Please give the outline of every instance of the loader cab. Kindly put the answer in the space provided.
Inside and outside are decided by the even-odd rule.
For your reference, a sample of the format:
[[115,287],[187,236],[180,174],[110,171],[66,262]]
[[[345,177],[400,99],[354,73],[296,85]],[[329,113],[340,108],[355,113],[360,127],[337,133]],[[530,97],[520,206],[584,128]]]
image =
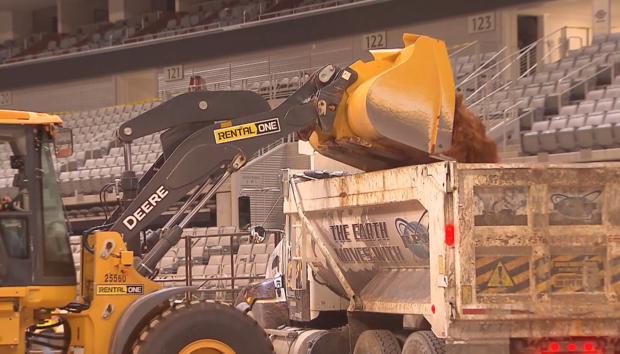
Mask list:
[[[54,166],[53,155],[64,156],[72,153],[72,142],[66,130],[59,131],[55,124],[37,124],[36,120],[46,120],[34,114],[30,119],[22,118],[24,123],[9,111],[0,111],[0,157],[4,176],[0,181],[0,196],[3,200],[0,216],[0,287],[49,286],[76,285],[76,271],[70,246],[65,215]],[[54,145],[56,135],[58,142]]]

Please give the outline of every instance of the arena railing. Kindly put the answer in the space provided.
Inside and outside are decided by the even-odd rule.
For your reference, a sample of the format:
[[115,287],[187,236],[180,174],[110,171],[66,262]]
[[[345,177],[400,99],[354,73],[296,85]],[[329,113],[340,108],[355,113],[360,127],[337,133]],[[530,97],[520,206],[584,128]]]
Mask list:
[[[185,271],[185,275],[179,277],[173,274],[168,274],[158,277],[153,281],[161,283],[170,283],[185,282],[185,286],[192,287],[196,281],[199,283],[195,292],[188,292],[184,295],[189,299],[193,298],[197,293],[210,294],[220,297],[224,294],[226,300],[234,301],[241,288],[235,288],[235,280],[248,280],[251,282],[258,280],[265,279],[265,274],[251,274],[247,276],[239,276],[235,274],[236,270],[235,256],[238,255],[233,252],[235,238],[248,237],[250,243],[252,243],[250,232],[238,232],[234,233],[221,233],[210,235],[186,235],[182,237],[185,243],[185,251],[183,265]],[[203,238],[209,239],[213,237],[229,237],[230,252],[222,256],[230,257],[230,263],[231,267],[230,276],[219,276],[223,274],[221,270],[217,276],[210,276],[194,277],[192,272],[194,264],[192,253],[192,247],[197,243],[192,241]],[[270,231],[266,238],[265,243],[273,234],[275,246],[279,243],[282,237],[282,231]],[[209,282],[217,282],[216,288],[204,288]],[[224,284],[230,280],[230,287]],[[230,297],[226,296],[230,293]]]
[[[90,53],[110,51],[120,46],[129,46],[133,44],[144,42],[154,42],[167,39],[166,36],[158,38],[157,34],[152,34],[139,37],[126,39],[117,44],[104,48],[91,49],[79,51],[71,53],[64,53],[57,55],[48,56],[43,58],[37,58],[27,60],[29,61],[35,61],[68,56],[73,56],[82,53]],[[180,36],[193,35],[199,33],[206,33],[219,30],[222,28],[232,26],[220,26],[219,22],[203,26],[196,27],[185,30],[169,31],[175,33],[175,37]],[[356,3],[371,2],[376,0],[354,0],[346,1],[339,0],[330,2],[330,4],[336,3],[340,3],[339,5],[325,6],[314,9],[310,9],[302,13],[318,11],[336,6],[345,6],[351,3]],[[22,57],[14,60],[10,59],[0,63],[0,65],[6,65],[18,62],[25,61]],[[260,19],[260,14],[257,18],[248,20],[246,23],[267,21],[271,18],[264,18]],[[295,16],[303,12],[298,12],[286,16]]]

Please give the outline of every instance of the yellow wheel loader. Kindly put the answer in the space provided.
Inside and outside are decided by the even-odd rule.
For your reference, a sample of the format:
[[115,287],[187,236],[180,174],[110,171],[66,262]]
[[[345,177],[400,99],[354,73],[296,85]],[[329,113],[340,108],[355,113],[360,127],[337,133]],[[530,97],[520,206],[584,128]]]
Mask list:
[[[155,281],[158,261],[181,239],[182,231],[228,177],[243,167],[256,151],[274,141],[293,133],[308,141],[321,153],[367,171],[443,160],[442,154],[451,147],[455,102],[454,82],[444,42],[428,37],[404,34],[405,49],[372,52],[376,59],[366,63],[359,61],[344,68],[328,65],[318,70],[289,97],[273,110],[263,97],[250,91],[226,92],[195,91],[182,94],[120,125],[116,132],[117,142],[125,151],[125,167],[120,184],[123,194],[122,202],[103,225],[83,232],[79,289],[76,298],[76,275],[52,155],[62,157],[72,154],[72,135],[57,116],[15,111],[0,111],[0,140],[10,144],[10,165],[16,172],[13,184],[17,192],[0,216],[0,354],[23,353],[34,344],[50,347],[63,353],[108,354],[187,354],[196,353],[231,354],[273,354],[273,347],[263,329],[244,312],[225,304],[187,300],[176,304],[172,300],[198,289],[190,286],[165,289]],[[162,154],[139,181],[132,170],[131,145],[136,139],[161,131]],[[143,233],[155,218],[189,194],[187,201],[164,226],[145,237]],[[59,309],[63,335],[62,341],[41,331],[39,320],[48,318],[54,309]]]

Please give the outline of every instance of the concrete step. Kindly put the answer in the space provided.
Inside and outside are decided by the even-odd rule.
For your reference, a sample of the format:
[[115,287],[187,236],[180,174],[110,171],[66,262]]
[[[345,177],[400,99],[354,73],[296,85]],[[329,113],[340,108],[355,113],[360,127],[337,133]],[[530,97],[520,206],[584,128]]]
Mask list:
[[507,158],[513,158],[520,157],[521,155],[521,151],[513,151],[509,152],[501,152],[499,153],[500,161],[501,161]]
[[521,152],[522,150],[521,146],[519,143],[518,145],[514,144],[510,145],[506,145],[505,150],[503,146],[503,145],[500,144],[498,147],[498,151],[505,152]]

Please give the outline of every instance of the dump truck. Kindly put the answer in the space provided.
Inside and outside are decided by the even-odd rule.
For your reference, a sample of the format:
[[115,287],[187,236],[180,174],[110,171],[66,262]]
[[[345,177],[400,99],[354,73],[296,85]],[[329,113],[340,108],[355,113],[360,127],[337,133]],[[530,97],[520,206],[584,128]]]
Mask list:
[[326,172],[283,170],[282,181],[286,221],[285,236],[269,258],[267,280],[249,285],[243,290],[234,305],[253,316],[270,334],[277,353],[467,354],[584,353],[611,354],[620,351],[620,308],[617,301],[620,287],[620,163],[558,164],[467,164],[445,161],[435,163],[369,172],[334,175]]

